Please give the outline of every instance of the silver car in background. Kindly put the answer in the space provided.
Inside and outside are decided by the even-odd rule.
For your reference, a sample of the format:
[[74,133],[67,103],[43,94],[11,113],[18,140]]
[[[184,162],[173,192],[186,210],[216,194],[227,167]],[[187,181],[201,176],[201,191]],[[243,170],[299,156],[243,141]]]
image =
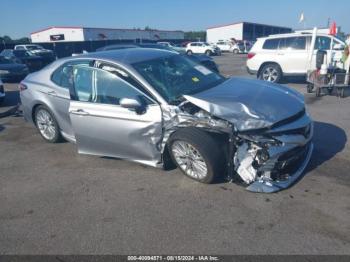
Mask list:
[[19,86],[25,119],[35,124],[43,138],[49,142],[58,142],[61,138],[76,143],[79,153],[121,158],[157,167],[172,168],[175,164],[189,177],[203,183],[210,183],[221,177],[234,181],[244,182],[249,190],[255,192],[275,192],[288,187],[301,176],[310,159],[313,148],[312,142],[313,128],[312,121],[306,111],[303,96],[290,88],[257,80],[233,78],[227,79],[185,57],[169,51],[143,48],[101,52],[58,60],[40,71],[29,75]]

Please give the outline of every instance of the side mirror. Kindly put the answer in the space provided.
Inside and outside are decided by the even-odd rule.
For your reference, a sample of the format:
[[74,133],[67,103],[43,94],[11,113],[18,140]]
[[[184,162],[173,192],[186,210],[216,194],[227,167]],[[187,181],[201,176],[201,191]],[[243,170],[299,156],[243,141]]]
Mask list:
[[120,106],[131,110],[135,110],[137,114],[141,114],[145,112],[145,106],[143,102],[137,97],[133,98],[124,98],[120,99]]

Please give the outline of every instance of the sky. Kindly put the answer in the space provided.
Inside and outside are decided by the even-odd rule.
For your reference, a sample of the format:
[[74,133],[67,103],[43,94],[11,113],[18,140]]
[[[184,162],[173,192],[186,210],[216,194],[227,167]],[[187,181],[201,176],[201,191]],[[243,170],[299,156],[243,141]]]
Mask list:
[[167,30],[180,30],[189,31],[204,30],[208,27],[243,21],[291,27],[295,29],[303,28],[303,24],[299,23],[300,14],[304,12],[306,28],[311,28],[315,26],[326,27],[329,18],[337,23],[346,33],[350,33],[350,0],[244,0],[108,0],[1,0],[0,35],[8,35],[13,38],[29,37],[30,33],[51,26],[75,26],[121,28],[143,28],[147,25],[151,28]]

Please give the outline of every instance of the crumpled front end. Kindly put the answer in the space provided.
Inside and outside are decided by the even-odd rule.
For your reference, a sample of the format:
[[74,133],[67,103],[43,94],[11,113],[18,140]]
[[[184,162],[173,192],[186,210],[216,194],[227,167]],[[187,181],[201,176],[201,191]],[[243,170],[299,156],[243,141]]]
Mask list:
[[297,115],[288,121],[284,121],[275,125],[270,129],[263,131],[243,132],[238,134],[236,144],[237,146],[233,161],[234,169],[235,173],[248,185],[247,190],[254,192],[261,192],[270,193],[279,191],[288,187],[301,177],[311,157],[313,149],[312,139],[313,133],[313,123],[307,113],[302,112]]

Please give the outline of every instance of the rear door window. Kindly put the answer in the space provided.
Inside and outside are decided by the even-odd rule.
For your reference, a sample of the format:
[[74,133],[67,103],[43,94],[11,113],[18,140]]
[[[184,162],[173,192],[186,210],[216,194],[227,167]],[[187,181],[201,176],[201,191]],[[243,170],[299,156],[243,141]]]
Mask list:
[[280,40],[281,39],[277,38],[275,39],[269,39],[265,40],[264,44],[263,45],[263,49],[274,50],[278,49],[279,44]]
[[306,48],[306,37],[287,37],[289,38],[285,38],[280,41],[280,49],[297,50],[305,50]]
[[92,62],[91,60],[80,60],[76,61],[71,61],[66,63],[55,70],[51,77],[51,81],[53,82],[60,87],[68,89],[68,88],[72,87],[73,83],[73,66],[76,65],[80,65],[89,66],[93,63]]

